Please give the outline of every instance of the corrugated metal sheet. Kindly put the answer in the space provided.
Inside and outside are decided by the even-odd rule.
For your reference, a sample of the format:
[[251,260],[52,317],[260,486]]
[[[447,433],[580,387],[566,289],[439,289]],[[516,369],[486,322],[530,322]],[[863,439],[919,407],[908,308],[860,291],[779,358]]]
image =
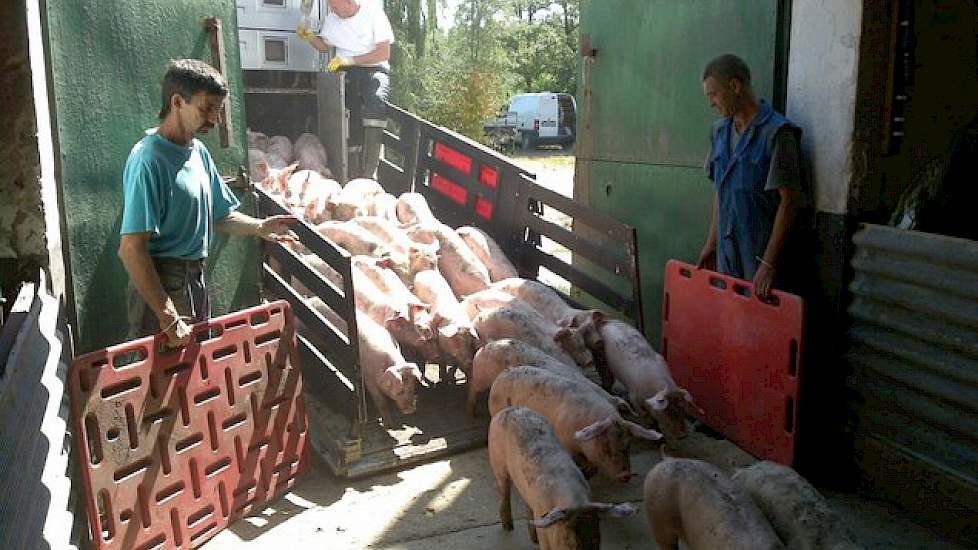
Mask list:
[[64,317],[58,300],[46,293],[42,274],[41,285],[26,285],[17,302],[21,307],[19,327],[5,326],[16,336],[0,378],[0,549],[76,548],[72,534],[75,526],[74,513],[76,499],[72,497],[69,463],[70,442],[66,429],[69,416],[64,387],[70,353]]
[[[853,369],[850,386],[860,395],[858,437],[872,441],[861,449],[877,456],[858,456],[865,470],[870,463],[873,470],[900,462],[914,463],[957,488],[953,491],[942,491],[952,507],[961,506],[973,513],[978,512],[978,242],[866,224],[854,237],[855,253],[852,263],[855,273],[850,289],[854,298],[848,310],[851,320],[848,360]],[[904,476],[870,470],[871,477],[901,488],[903,492],[915,490]]]

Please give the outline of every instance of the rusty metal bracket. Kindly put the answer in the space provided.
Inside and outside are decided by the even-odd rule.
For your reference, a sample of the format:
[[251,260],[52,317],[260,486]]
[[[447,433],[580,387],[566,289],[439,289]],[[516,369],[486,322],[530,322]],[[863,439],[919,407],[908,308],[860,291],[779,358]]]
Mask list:
[[[226,52],[223,34],[223,26],[221,20],[215,17],[208,17],[203,19],[203,26],[209,37],[212,64],[227,83],[227,71]],[[219,126],[219,134],[221,147],[226,149],[233,145],[233,128],[229,113],[228,101],[224,101],[221,108],[221,122]]]

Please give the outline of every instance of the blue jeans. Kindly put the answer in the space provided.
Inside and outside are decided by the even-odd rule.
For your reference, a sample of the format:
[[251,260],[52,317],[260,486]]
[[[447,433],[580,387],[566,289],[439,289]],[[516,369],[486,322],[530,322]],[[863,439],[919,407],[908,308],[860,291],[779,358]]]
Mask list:
[[[179,314],[187,318],[191,324],[209,319],[211,313],[204,275],[204,260],[184,260],[169,258],[154,258],[153,262],[164,290],[173,302]],[[129,337],[133,339],[161,332],[157,315],[147,305],[130,280],[127,290]]]

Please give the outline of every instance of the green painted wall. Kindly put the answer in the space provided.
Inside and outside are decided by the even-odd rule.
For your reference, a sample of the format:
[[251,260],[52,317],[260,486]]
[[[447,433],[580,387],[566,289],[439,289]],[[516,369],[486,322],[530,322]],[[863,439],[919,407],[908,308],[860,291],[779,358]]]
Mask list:
[[709,148],[709,127],[716,117],[703,96],[700,76],[704,64],[722,53],[737,53],[751,66],[755,88],[761,96],[770,97],[774,83],[778,0],[731,2],[727,0],[667,1],[581,0],[581,31],[588,34],[597,54],[593,61],[584,61],[582,85],[577,94],[581,110],[575,195],[597,209],[637,228],[647,328],[652,341],[659,340],[664,266],[670,257],[695,262],[707,232],[711,213],[712,189],[702,166]]
[[[231,0],[75,0],[71,2],[47,2],[47,21],[60,168],[75,305],[76,351],[83,352],[123,340],[126,333],[125,310],[126,274],[116,254],[122,206],[121,174],[131,146],[144,135],[144,130],[157,125],[160,105],[159,83],[169,59],[190,57],[212,62],[208,38],[200,21],[212,15],[222,19],[230,88],[229,110],[235,132],[232,147],[222,150],[215,130],[205,140],[223,175],[235,175],[238,166],[246,164],[246,143],[235,3]],[[238,238],[216,241],[209,272],[215,315],[257,302],[257,290],[254,243]],[[245,201],[245,212],[251,212],[251,201]]]

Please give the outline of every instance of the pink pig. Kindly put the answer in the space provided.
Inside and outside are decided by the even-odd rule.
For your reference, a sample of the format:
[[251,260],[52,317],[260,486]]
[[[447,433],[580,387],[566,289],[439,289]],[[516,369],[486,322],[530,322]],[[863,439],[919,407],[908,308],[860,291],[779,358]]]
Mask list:
[[607,504],[592,501],[588,483],[567,452],[562,448],[553,429],[543,417],[529,409],[520,407],[507,407],[496,414],[489,426],[488,445],[489,460],[500,497],[499,515],[504,530],[512,531],[511,488],[514,484],[520,496],[532,512],[534,519],[528,526],[531,540],[539,543],[542,550],[598,550],[600,546],[599,515],[622,517],[635,513],[636,509],[629,504]]
[[492,386],[489,399],[489,412],[494,415],[506,406],[526,407],[545,417],[553,427],[562,445],[573,455],[581,455],[610,479],[626,482],[631,478],[629,448],[632,437],[655,441],[661,439],[661,434],[622,418],[614,405],[579,381],[560,376],[536,367],[521,366],[508,369],[498,376]]

